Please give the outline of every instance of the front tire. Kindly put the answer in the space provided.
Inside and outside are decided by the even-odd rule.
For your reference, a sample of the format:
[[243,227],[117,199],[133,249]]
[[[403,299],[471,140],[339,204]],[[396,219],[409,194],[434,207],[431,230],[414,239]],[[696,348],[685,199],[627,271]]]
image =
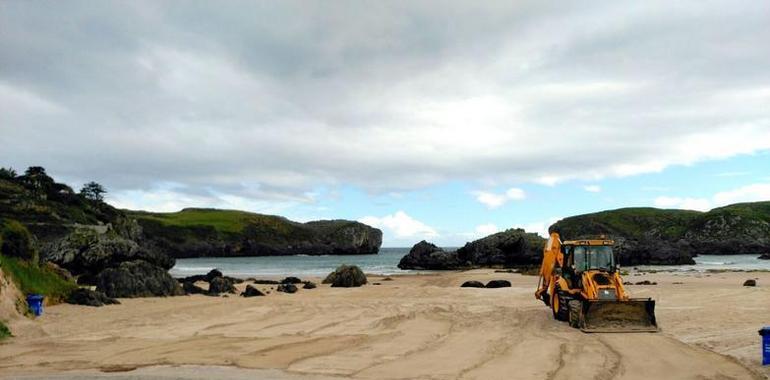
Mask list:
[[569,316],[569,323],[571,327],[576,328],[581,328],[581,317],[583,305],[582,301],[578,300],[572,300],[568,302]]

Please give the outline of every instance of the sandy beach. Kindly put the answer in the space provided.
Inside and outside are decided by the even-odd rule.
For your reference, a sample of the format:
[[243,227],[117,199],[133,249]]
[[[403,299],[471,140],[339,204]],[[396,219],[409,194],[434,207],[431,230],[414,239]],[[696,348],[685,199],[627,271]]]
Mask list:
[[[532,296],[537,281],[536,277],[482,270],[427,275],[394,276],[392,281],[383,281],[382,276],[370,276],[370,284],[360,288],[342,289],[325,286],[292,294],[272,292],[265,297],[209,297],[200,295],[166,298],[122,299],[120,305],[97,308],[68,305],[51,306],[38,320],[16,320],[9,323],[16,337],[0,345],[0,378],[117,378],[121,379],[222,378],[319,379],[332,378],[401,379],[557,379],[587,378],[602,379],[758,379],[770,377],[770,368],[760,366],[759,328],[770,323],[770,273],[655,273],[625,276],[627,281],[657,281],[657,286],[628,286],[633,297],[655,297],[661,333],[586,334],[553,320],[549,310]],[[459,288],[460,283],[469,280],[507,279],[514,287],[497,289]],[[740,286],[747,278],[758,278],[758,287]]]

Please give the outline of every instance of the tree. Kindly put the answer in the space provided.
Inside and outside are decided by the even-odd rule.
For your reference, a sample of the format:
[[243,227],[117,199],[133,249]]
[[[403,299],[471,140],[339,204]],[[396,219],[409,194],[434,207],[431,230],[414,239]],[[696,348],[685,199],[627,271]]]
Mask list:
[[30,166],[25,172],[24,176],[20,177],[21,182],[37,197],[45,199],[55,182],[52,178],[48,176],[44,168],[39,166]]
[[8,168],[4,167],[0,168],[0,179],[12,180],[16,178],[17,177],[17,173],[14,169],[10,167]]
[[93,181],[85,184],[80,191],[80,195],[89,200],[94,201],[103,201],[104,197],[103,195],[107,193],[106,189],[101,185]]

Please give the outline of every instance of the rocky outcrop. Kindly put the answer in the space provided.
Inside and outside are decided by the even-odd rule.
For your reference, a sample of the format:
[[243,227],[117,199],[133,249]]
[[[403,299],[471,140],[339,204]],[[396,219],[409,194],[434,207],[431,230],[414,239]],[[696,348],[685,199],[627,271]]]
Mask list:
[[766,253],[766,254],[761,255],[757,258],[759,259],[766,260],[770,260],[770,253]]
[[159,252],[149,250],[141,246],[137,242],[125,238],[115,233],[100,233],[92,229],[76,229],[70,234],[59,240],[46,245],[44,259],[66,269],[73,274],[94,277],[107,268],[115,267],[126,261],[141,260],[167,270],[174,266],[174,260]]
[[446,251],[429,242],[423,240],[413,246],[409,253],[402,258],[397,266],[401,269],[440,270],[457,269],[466,266],[460,262],[456,251]]
[[615,248],[621,265],[661,264],[665,265],[694,264],[693,256],[716,254],[770,254],[770,201],[738,204],[717,208],[705,213],[685,210],[666,210],[651,208],[626,208],[576,216],[563,219],[551,226],[551,230],[558,230],[563,238],[574,239],[597,237],[603,235],[615,241]]
[[97,290],[105,293],[107,296],[117,298],[149,297],[154,296],[169,296],[182,295],[183,293],[179,284],[175,279],[171,277],[165,269],[142,260],[121,262],[117,267],[104,269],[96,278],[97,286]]
[[521,229],[509,229],[468,243],[456,251],[446,251],[426,241],[421,241],[414,246],[407,255],[402,258],[397,267],[402,269],[444,270],[469,268],[479,266],[507,267],[524,265],[539,264],[543,245],[546,240],[533,233],[527,233]]
[[367,279],[364,273],[358,266],[352,265],[341,265],[333,272],[326,277],[323,282],[325,284],[331,284],[332,287],[358,287],[367,283]]
[[[177,213],[160,214],[156,213],[137,212],[130,214],[138,220],[144,231],[144,236],[152,246],[171,257],[252,256],[322,255],[377,254],[382,242],[382,234],[380,230],[355,221],[341,220],[330,220],[299,223],[278,216],[258,214],[237,211],[209,209],[185,209]],[[196,219],[198,223],[190,224],[189,219]]]
[[546,240],[534,233],[528,233],[521,229],[509,229],[468,243],[456,251],[461,262],[470,263],[474,266],[501,266],[508,267],[533,264],[540,264],[543,246]]
[[72,304],[89,306],[98,307],[113,304],[120,304],[119,301],[106,295],[102,292],[92,290],[84,288],[78,288],[70,294],[66,301],[67,303]]

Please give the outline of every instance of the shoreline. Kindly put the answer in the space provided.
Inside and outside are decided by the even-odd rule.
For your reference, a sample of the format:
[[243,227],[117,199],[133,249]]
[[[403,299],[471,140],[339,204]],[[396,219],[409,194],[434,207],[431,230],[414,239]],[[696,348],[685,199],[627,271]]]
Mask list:
[[[479,269],[417,275],[389,275],[394,281],[381,281],[385,276],[370,275],[370,284],[360,288],[331,288],[325,285],[291,294],[273,292],[265,297],[209,297],[200,295],[162,298],[120,299],[123,304],[98,308],[69,305],[51,306],[39,320],[11,323],[17,337],[0,345],[0,378],[32,375],[47,379],[53,374],[78,378],[77,374],[95,373],[94,378],[200,378],[180,375],[180,366],[230,367],[276,371],[266,378],[423,378],[495,378],[504,373],[519,373],[528,378],[613,376],[618,378],[709,377],[760,378],[770,376],[770,368],[759,367],[759,337],[756,332],[770,311],[770,273],[756,273],[759,287],[742,287],[747,273],[664,273],[630,274],[627,281],[650,280],[658,283],[654,286],[629,285],[632,296],[655,298],[661,332],[652,334],[585,334],[553,320],[548,309],[533,297],[537,277]],[[463,281],[505,279],[512,282],[512,288],[490,289],[458,288]],[[144,368],[128,372],[100,372],[133,368]],[[158,366],[171,366],[166,376]]]

